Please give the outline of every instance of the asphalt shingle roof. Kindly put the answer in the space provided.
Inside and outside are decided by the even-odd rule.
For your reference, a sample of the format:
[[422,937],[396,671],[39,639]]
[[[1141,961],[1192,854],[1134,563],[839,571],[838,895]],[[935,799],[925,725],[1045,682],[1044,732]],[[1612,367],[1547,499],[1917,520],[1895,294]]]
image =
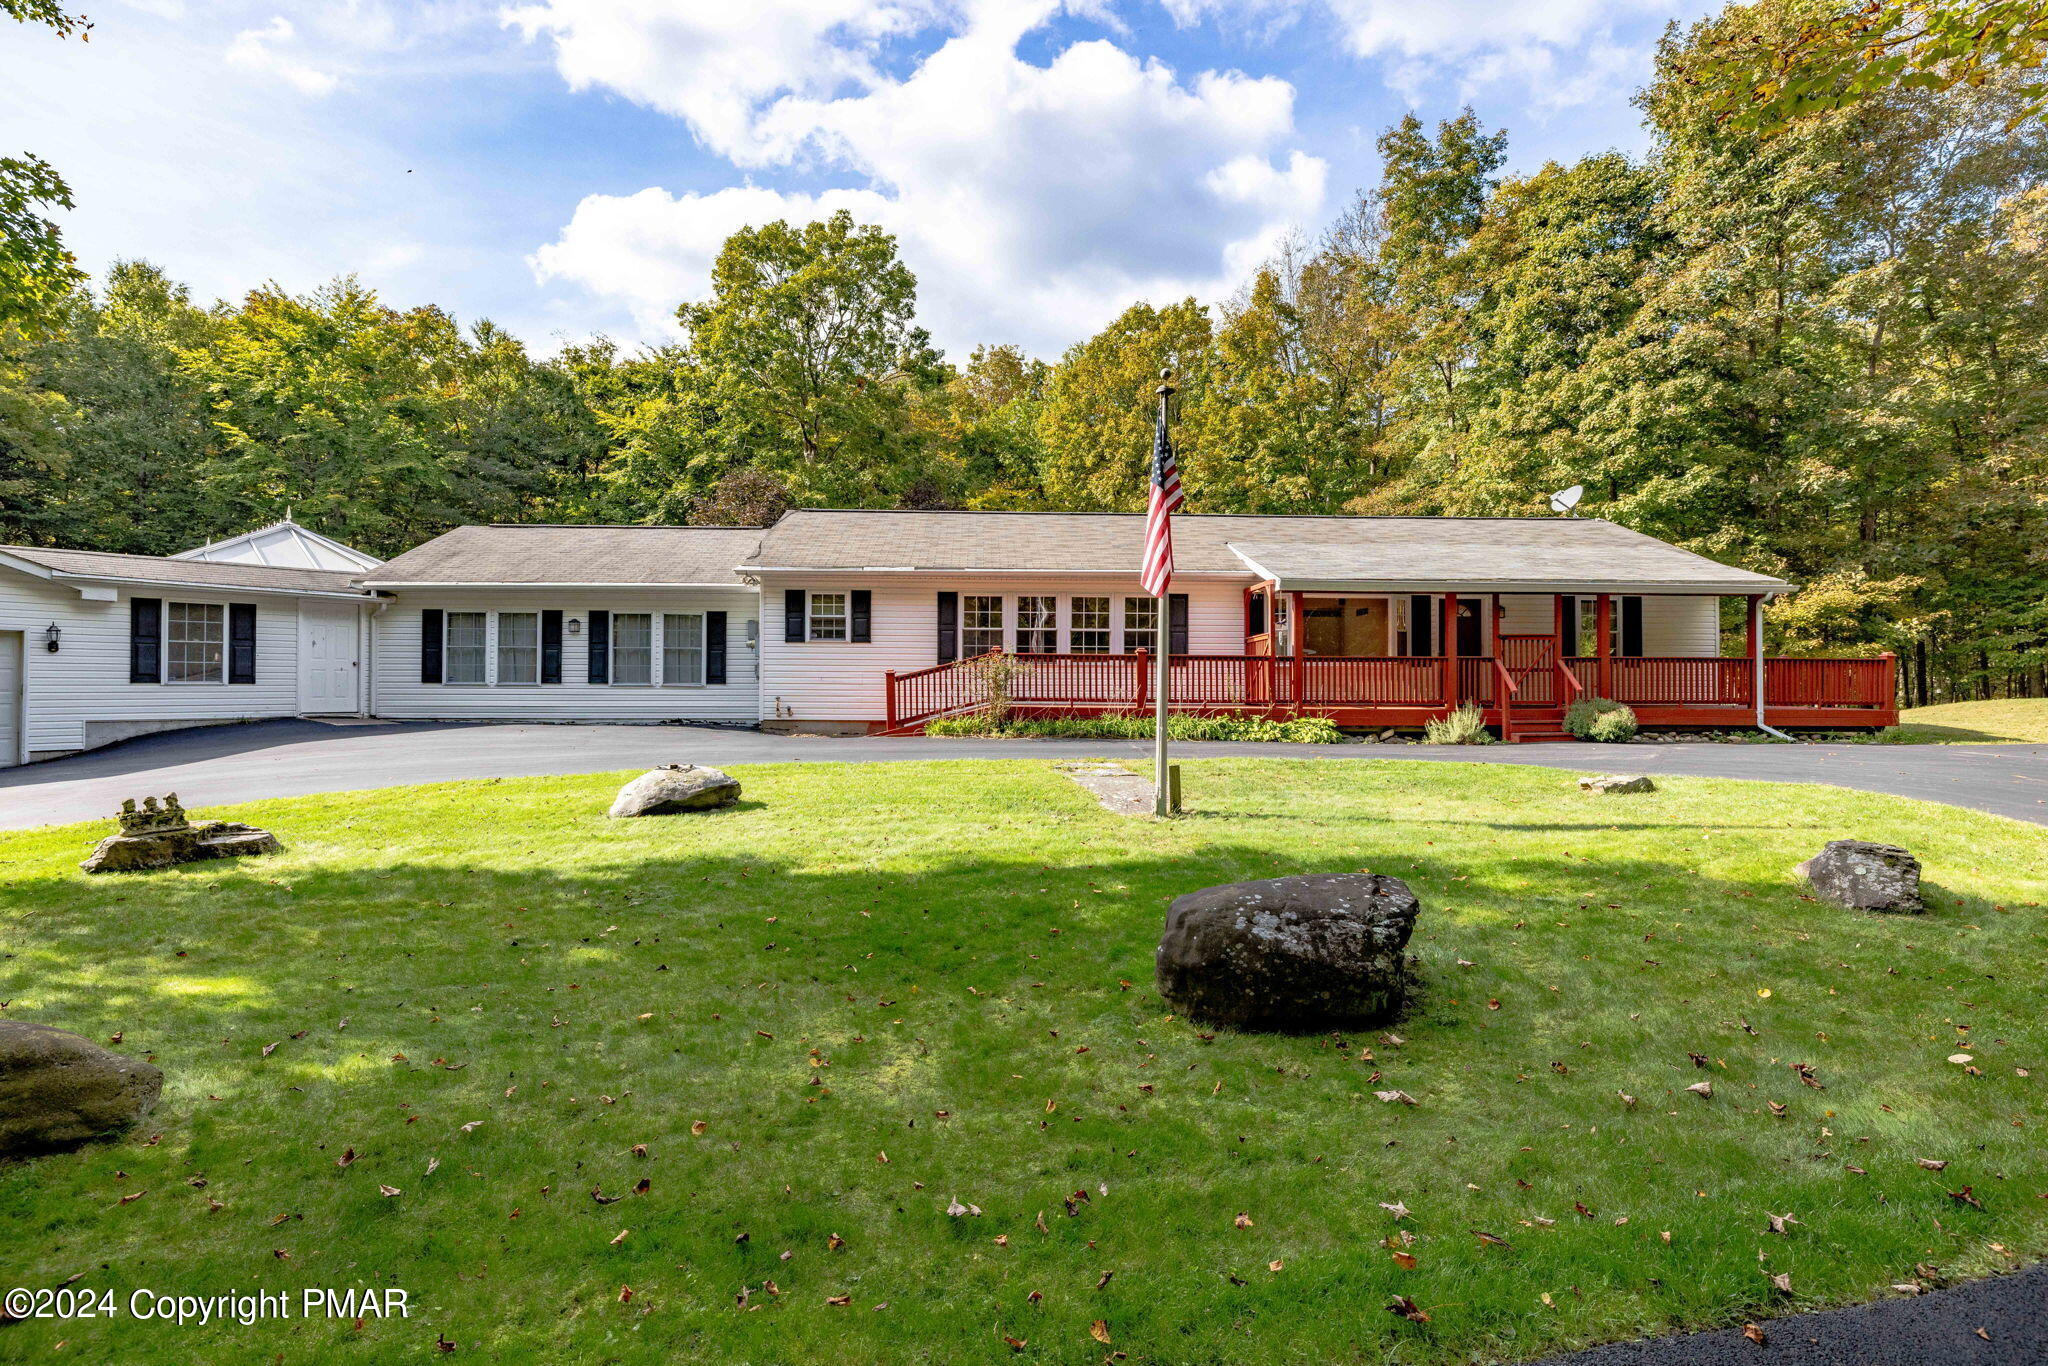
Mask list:
[[356,577],[371,585],[444,584],[739,585],[735,568],[752,555],[763,533],[758,528],[574,525],[461,526]]
[[1,553],[68,576],[219,588],[255,588],[291,591],[337,593],[361,592],[354,585],[358,571],[342,571],[189,560],[129,554],[38,547],[0,546]]
[[[1604,520],[1557,518],[1445,518],[1183,515],[1174,517],[1175,564],[1179,572],[1251,574],[1248,558],[1292,587],[1339,581],[1349,586],[1388,585],[1590,586],[1600,584],[1737,593],[1786,591],[1783,581],[1733,568]],[[763,536],[758,554],[742,566],[751,569],[898,569],[1135,574],[1141,558],[1144,517],[1139,514],[1027,513],[799,510],[790,512]]]

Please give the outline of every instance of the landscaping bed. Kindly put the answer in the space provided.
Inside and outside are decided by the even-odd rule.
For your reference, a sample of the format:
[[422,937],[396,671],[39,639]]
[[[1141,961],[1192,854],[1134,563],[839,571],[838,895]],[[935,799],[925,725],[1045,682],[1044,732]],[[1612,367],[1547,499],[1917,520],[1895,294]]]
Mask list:
[[[163,1100],[127,1140],[0,1169],[0,1227],[11,1284],[203,1293],[367,1284],[409,1292],[410,1319],[170,1326],[124,1319],[0,1325],[0,1356],[84,1361],[441,1359],[610,1361],[991,1361],[1222,1363],[1522,1359],[1589,1342],[1726,1324],[1994,1271],[2048,1253],[2048,1029],[2038,1003],[2048,932],[2048,830],[1951,808],[1841,790],[1660,777],[1656,794],[1595,798],[1550,769],[1261,759],[1186,763],[1187,819],[1158,823],[1112,815],[1043,761],[741,767],[745,800],[724,812],[608,822],[621,773],[286,799],[204,812],[277,831],[286,852],[264,859],[90,879],[76,869],[98,826],[0,835],[0,996],[6,1015],[70,1028],[163,1068]],[[1354,1036],[1242,1036],[1173,1019],[1152,987],[1153,955],[1168,898],[1217,882],[1360,868],[1401,877],[1418,894],[1420,998],[1401,1025]],[[1842,835],[1907,844],[1926,864],[1926,916],[1851,913],[1809,899],[1790,866]]]

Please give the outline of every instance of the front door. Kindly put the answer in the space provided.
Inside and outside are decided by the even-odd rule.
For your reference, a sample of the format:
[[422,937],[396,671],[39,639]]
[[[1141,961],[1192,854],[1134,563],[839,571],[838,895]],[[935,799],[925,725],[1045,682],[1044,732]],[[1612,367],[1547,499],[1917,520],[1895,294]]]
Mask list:
[[303,715],[351,714],[360,710],[360,679],[358,609],[353,605],[304,601],[300,608],[299,645],[300,668],[298,710]]
[[1483,620],[1480,604],[1466,597],[1457,603],[1457,654],[1467,658],[1477,657],[1487,654],[1484,643]]
[[21,761],[22,753],[21,731],[24,722],[22,704],[25,633],[18,631],[0,632],[0,768],[12,767]]

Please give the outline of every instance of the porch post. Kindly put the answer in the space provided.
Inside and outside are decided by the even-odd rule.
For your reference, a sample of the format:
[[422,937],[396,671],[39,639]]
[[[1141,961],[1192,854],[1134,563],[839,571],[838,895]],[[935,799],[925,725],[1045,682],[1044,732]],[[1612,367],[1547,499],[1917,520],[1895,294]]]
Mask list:
[[1612,698],[1612,600],[1608,593],[1599,593],[1596,599],[1596,646],[1598,695],[1604,698]]
[[1763,710],[1766,704],[1765,674],[1762,656],[1761,625],[1761,595],[1748,595],[1745,623],[1745,656],[1750,661],[1754,704],[1757,708],[1759,719],[1763,719]]
[[1441,650],[1443,659],[1444,701],[1447,709],[1455,708],[1459,701],[1460,686],[1457,619],[1458,599],[1456,594],[1447,592],[1442,597]]
[[885,705],[886,729],[893,731],[897,728],[896,670],[885,671]]
[[1292,699],[1295,716],[1300,716],[1305,696],[1305,668],[1304,664],[1306,624],[1303,592],[1290,592],[1290,639],[1292,660]]

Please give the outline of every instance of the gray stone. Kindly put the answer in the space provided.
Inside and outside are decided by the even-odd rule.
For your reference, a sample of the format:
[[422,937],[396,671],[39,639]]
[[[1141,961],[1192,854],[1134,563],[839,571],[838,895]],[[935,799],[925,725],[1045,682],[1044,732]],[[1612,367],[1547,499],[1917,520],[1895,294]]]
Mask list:
[[26,1021],[0,1019],[0,1159],[73,1149],[93,1140],[110,1137],[136,1122],[154,1105],[161,1092],[164,1075],[156,1066],[112,1052],[77,1034]]
[[1916,914],[1925,910],[1920,893],[1921,864],[1907,850],[1893,845],[1857,840],[1830,841],[1820,853],[1796,866],[1794,873],[1808,881],[1821,899],[1846,908],[1886,912]]
[[160,869],[188,862],[276,853],[283,847],[271,833],[239,822],[207,822],[191,825],[174,792],[160,805],[155,797],[146,797],[140,807],[133,799],[126,800],[117,816],[121,832],[103,839],[80,866],[87,873],[142,871]]
[[1405,951],[1420,904],[1399,878],[1363,873],[1296,876],[1211,887],[1181,896],[1171,904],[1156,959],[1156,981],[1165,1000],[1191,1017],[1246,1029],[1307,1032],[1388,1023],[1399,1014],[1411,986]]
[[1578,787],[1583,792],[1591,792],[1609,795],[1621,795],[1652,792],[1658,790],[1651,778],[1646,775],[1628,774],[1589,774],[1579,778]]
[[741,797],[741,787],[737,781],[719,769],[688,764],[668,764],[651,770],[622,787],[609,811],[612,818],[625,818],[712,809],[734,805]]

